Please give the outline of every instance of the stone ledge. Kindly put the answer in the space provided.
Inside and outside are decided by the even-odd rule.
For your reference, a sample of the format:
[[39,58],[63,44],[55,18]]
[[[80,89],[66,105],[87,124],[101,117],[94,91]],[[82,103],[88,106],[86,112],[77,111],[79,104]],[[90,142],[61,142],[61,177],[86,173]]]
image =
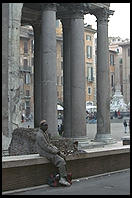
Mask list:
[[[46,164],[51,162],[44,157],[40,157],[39,154],[29,154],[31,155],[26,155],[12,156],[2,157],[2,168],[8,168],[15,167],[26,166],[40,164]],[[81,159],[103,156],[110,155],[125,153],[130,152],[130,146],[126,145],[128,146],[124,146],[116,148],[106,148],[90,149],[86,152],[88,153],[79,153],[67,156],[66,159],[66,161]]]
[[125,136],[121,138],[123,142],[123,145],[130,145],[130,136]]
[[[2,166],[2,192],[24,188],[38,186],[42,185],[47,184],[47,182],[49,175],[57,170],[46,158],[42,157],[41,157],[37,154],[31,154],[33,155],[13,156],[3,157]],[[82,177],[86,177],[109,172],[114,171],[125,169],[130,167],[130,147],[131,146],[127,145],[119,148],[107,148],[89,149],[87,153],[74,154],[73,156],[68,156],[66,162],[67,160],[67,168],[68,172],[72,172],[72,175],[73,179],[81,178]]]

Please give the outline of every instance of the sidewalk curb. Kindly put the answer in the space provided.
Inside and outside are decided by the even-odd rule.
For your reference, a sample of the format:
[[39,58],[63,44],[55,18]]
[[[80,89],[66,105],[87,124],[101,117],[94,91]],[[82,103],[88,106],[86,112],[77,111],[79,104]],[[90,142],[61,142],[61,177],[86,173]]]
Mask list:
[[[71,180],[73,181],[73,183],[75,182],[79,182],[85,180],[92,179],[104,176],[111,176],[113,174],[126,172],[130,170],[130,167],[129,169],[125,169],[116,171],[110,172],[105,173],[91,176],[87,177],[79,178]],[[15,193],[28,191],[33,190],[44,188],[52,188],[48,185],[47,184],[43,185],[37,186],[25,188],[14,190],[2,192],[2,195],[8,195],[8,194],[10,195]]]

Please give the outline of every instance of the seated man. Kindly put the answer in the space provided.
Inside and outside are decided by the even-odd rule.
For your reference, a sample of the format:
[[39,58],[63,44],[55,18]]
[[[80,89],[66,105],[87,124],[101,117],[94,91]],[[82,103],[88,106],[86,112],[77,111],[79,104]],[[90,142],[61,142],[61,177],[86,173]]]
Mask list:
[[66,168],[66,163],[64,159],[65,157],[61,151],[59,151],[57,147],[53,146],[50,142],[50,138],[49,134],[47,130],[48,129],[48,125],[45,119],[40,122],[40,128],[37,134],[36,139],[37,146],[37,150],[40,156],[44,156],[45,157],[58,168],[60,174],[60,178],[59,183],[66,186],[70,186],[71,185],[66,179],[67,175]]

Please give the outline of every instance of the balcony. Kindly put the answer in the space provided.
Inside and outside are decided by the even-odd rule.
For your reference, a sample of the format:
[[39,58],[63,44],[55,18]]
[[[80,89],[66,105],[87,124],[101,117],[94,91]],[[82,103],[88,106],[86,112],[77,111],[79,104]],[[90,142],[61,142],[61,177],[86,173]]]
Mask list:
[[32,73],[32,67],[30,66],[19,66],[19,71],[23,72],[27,72]]
[[93,82],[94,81],[94,77],[87,77],[86,80],[87,78],[87,82]]
[[30,99],[32,97],[30,95],[26,95],[24,96],[26,99]]

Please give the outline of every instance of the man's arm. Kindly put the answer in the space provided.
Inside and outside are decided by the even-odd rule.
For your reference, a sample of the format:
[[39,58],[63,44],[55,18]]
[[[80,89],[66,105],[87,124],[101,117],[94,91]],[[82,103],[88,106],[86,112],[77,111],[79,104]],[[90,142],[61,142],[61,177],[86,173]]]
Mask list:
[[48,143],[44,137],[45,136],[38,135],[37,138],[37,143],[41,148],[41,149],[45,151],[53,154],[56,154],[60,151],[58,149],[50,144],[48,144]]

